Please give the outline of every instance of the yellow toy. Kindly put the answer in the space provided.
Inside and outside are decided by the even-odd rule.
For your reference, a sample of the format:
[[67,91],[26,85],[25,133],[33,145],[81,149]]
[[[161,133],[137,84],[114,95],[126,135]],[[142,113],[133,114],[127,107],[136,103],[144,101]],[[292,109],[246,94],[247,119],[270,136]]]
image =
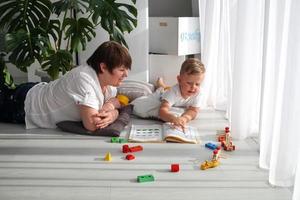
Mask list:
[[104,160],[107,161],[112,161],[112,157],[110,152],[108,152],[105,157]]
[[129,98],[127,96],[120,94],[116,96],[118,97],[117,98],[122,106],[125,106],[129,104]]
[[213,151],[213,156],[211,160],[209,161],[207,160],[201,164],[200,168],[203,170],[205,170],[209,168],[213,168],[218,166],[220,164],[219,160],[220,156],[220,152],[221,148],[219,147]]
[[201,167],[200,165],[201,170],[205,170],[209,168],[213,168],[218,166],[220,163],[218,160],[213,160],[209,161],[207,160],[201,164]]

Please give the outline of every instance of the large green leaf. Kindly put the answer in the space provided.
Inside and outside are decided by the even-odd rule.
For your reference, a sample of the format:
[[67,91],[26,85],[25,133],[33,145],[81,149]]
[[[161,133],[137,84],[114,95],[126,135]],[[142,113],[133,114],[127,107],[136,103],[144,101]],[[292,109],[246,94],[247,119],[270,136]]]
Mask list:
[[78,20],[69,18],[66,18],[64,22],[63,28],[66,29],[65,34],[66,38],[64,39],[71,39],[71,51],[74,51],[79,52],[81,49],[85,51],[87,42],[91,40],[92,38],[96,36],[96,33],[95,33],[93,24],[87,19],[85,18],[79,18]]
[[92,20],[96,25],[100,19],[101,26],[109,33],[111,39],[127,45],[124,39],[123,35],[125,32],[130,33],[137,25],[137,9],[133,5],[121,3],[118,3],[114,0],[91,0],[90,5],[90,9],[92,13]]
[[50,0],[17,0],[19,1],[13,0],[0,0],[0,28],[7,26],[8,28],[8,32],[11,32],[15,30],[23,29],[28,31],[35,28],[40,25],[41,19],[47,19],[50,17],[52,6]]
[[[3,48],[9,57],[9,62],[14,64],[20,69],[26,72],[28,67],[36,60],[42,63],[42,67],[54,79],[58,77],[59,72],[65,73],[73,67],[73,60],[72,53],[85,50],[88,42],[96,36],[95,30],[99,24],[109,33],[110,40],[114,40],[127,46],[126,42],[124,38],[124,33],[130,33],[137,25],[137,10],[134,5],[137,0],[131,0],[131,3],[119,3],[115,0],[19,0],[0,0],[0,31],[5,29],[6,41],[4,42],[5,48]],[[56,19],[50,18],[51,14],[56,14],[61,16]],[[77,19],[79,11],[83,14],[81,18]],[[65,47],[61,46],[66,43]]]
[[[57,14],[58,16],[63,12],[67,12],[73,10],[77,13],[79,12],[84,13],[86,12],[86,10],[88,7],[89,0],[60,0],[53,3],[53,12]],[[85,8],[85,10],[82,10],[82,8]]]
[[30,34],[24,30],[21,29],[16,32],[11,33],[6,35],[6,41],[7,49],[10,53],[11,52],[9,56],[9,60],[24,72],[27,72],[27,67],[30,66],[37,58],[41,63],[42,59],[42,55],[46,53],[48,48],[49,44],[48,38],[42,37],[42,36],[38,34],[38,29],[32,31],[32,33]]
[[59,75],[59,72],[65,73],[73,68],[73,59],[72,55],[69,51],[63,50],[59,50],[57,51],[50,51],[49,54],[42,64],[42,69],[46,71],[50,75],[52,79],[57,79]]

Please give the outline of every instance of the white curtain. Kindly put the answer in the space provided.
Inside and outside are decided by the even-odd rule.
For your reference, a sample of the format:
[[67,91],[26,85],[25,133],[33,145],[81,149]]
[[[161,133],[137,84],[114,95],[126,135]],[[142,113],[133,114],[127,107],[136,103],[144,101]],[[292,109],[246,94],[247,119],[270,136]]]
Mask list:
[[[235,0],[199,0],[199,9],[203,40],[202,59],[207,68],[207,74],[208,80],[205,80],[204,89],[207,94],[206,99],[209,104],[215,107],[223,102],[227,102],[227,109],[233,137],[240,139],[259,134],[260,138],[260,154],[259,163],[262,168],[269,169],[269,182],[274,185],[281,186],[291,186],[295,184],[293,200],[300,199],[299,195],[300,191],[299,183],[300,169],[299,162],[300,151],[299,147],[300,135],[297,131],[296,124],[300,124],[299,116],[300,88],[300,36],[300,0],[245,0],[241,1]],[[223,73],[228,77],[222,77]]]
[[212,107],[216,109],[225,110],[226,108],[228,97],[228,92],[231,78],[230,67],[231,63],[230,56],[231,52],[230,51],[229,27],[227,23],[228,21],[228,16],[229,8],[222,6],[220,2],[202,0],[199,1],[200,27],[201,33],[202,55],[201,53],[202,60],[206,67],[207,72],[203,85],[204,105],[201,107]]
[[300,92],[299,88],[300,84],[299,78],[300,74],[300,60],[299,56],[300,50],[300,42],[299,38],[300,34],[300,2],[295,0],[280,0],[267,2],[267,11],[266,20],[268,20],[268,24],[266,24],[265,59],[264,64],[264,72],[261,120],[260,157],[260,166],[264,168],[270,169],[269,179],[271,184],[283,186],[289,186],[293,185],[295,173],[297,165],[297,159],[300,152],[298,146],[298,142],[300,138],[297,127],[300,122],[299,118],[300,110],[299,101],[300,103]]

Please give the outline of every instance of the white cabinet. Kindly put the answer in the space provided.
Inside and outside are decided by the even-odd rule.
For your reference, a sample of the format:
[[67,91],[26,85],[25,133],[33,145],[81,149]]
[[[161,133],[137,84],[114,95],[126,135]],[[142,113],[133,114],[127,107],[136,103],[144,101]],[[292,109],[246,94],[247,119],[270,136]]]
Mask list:
[[158,77],[162,77],[164,80],[166,84],[171,86],[177,83],[177,75],[179,75],[181,65],[184,61],[186,56],[165,55],[157,54],[150,54],[149,57],[149,67],[150,65],[149,74],[150,74],[149,78],[149,82],[155,84],[155,83],[158,78]]
[[201,46],[200,39],[200,23],[198,17],[149,17],[149,51],[152,53],[157,53],[175,55],[187,55],[196,54],[200,53]]

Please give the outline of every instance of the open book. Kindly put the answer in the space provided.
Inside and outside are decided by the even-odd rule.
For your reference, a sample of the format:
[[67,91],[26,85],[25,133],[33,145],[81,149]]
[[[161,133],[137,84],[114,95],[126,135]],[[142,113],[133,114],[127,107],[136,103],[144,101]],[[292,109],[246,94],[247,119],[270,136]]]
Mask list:
[[200,143],[200,139],[197,128],[188,126],[186,127],[184,132],[171,126],[170,123],[165,123],[161,125],[160,124],[146,125],[132,125],[128,140],[129,139],[130,142],[167,142],[188,143],[195,144]]

